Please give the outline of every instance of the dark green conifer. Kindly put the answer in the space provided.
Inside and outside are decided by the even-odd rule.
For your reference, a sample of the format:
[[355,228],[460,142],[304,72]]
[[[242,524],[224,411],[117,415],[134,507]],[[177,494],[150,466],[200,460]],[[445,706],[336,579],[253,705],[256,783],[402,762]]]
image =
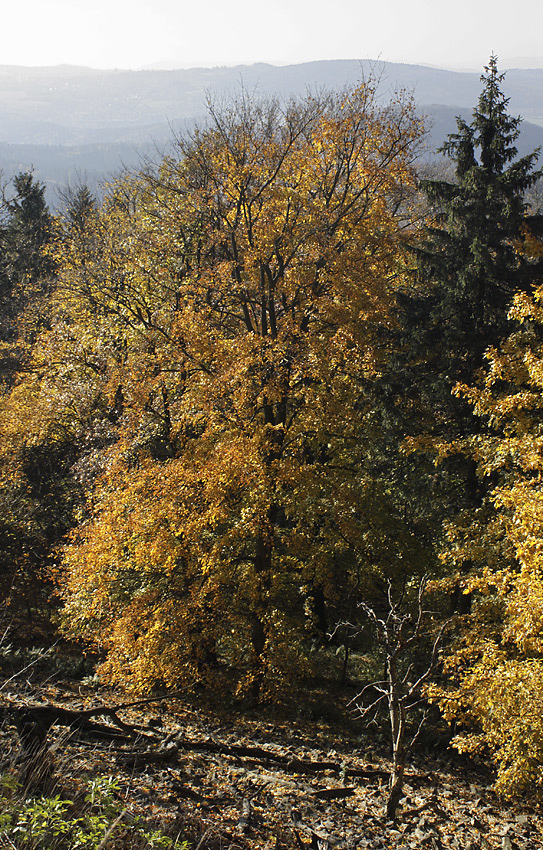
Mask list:
[[44,248],[51,236],[51,218],[45,199],[45,186],[34,179],[33,174],[29,172],[16,175],[13,180],[14,196],[6,202],[6,214],[1,236],[4,262],[4,274],[10,289],[35,283],[47,277],[52,271],[51,261],[44,253]]
[[538,151],[519,159],[515,143],[520,133],[521,119],[508,115],[508,100],[500,90],[504,77],[498,71],[496,56],[492,56],[482,78],[482,91],[470,124],[457,118],[457,131],[449,136],[441,150],[451,162],[455,173],[450,180],[421,180],[420,187],[429,204],[428,223],[412,248],[414,275],[398,295],[401,324],[390,366],[379,384],[374,411],[380,427],[382,468],[380,475],[393,482],[392,493],[415,535],[426,542],[437,562],[443,522],[482,504],[487,486],[477,478],[475,463],[468,457],[453,453],[436,468],[434,452],[407,454],[396,449],[408,438],[434,438],[450,445],[456,439],[479,433],[484,424],[474,416],[470,405],[452,393],[458,382],[474,384],[485,361],[483,353],[511,331],[507,313],[514,294],[543,281],[543,264],[521,251],[527,232],[543,233],[543,217],[531,212],[525,194],[541,176],[536,167]]
[[420,186],[430,205],[434,217],[416,251],[418,280],[424,287],[422,298],[404,300],[410,333],[422,348],[418,352],[430,361],[426,364],[448,395],[456,381],[473,381],[475,372],[482,364],[485,350],[498,342],[510,330],[507,314],[514,293],[528,290],[543,279],[543,265],[528,258],[520,249],[527,232],[543,233],[543,216],[529,214],[526,193],[542,175],[535,167],[539,150],[519,159],[515,143],[520,133],[521,118],[507,114],[508,100],[499,88],[505,76],[498,72],[496,56],[492,56],[482,77],[483,87],[471,124],[457,118],[457,132],[450,135],[440,150],[454,163],[454,181],[422,180]]

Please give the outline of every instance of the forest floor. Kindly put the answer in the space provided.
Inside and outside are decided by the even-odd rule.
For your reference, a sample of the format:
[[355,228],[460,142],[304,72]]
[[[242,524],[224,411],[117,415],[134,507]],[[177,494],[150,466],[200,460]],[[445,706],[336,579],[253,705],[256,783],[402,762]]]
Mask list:
[[[299,850],[350,850],[366,848],[488,848],[536,850],[543,847],[542,807],[530,800],[504,802],[493,793],[491,771],[445,754],[415,758],[407,772],[404,792],[395,823],[384,818],[389,764],[385,756],[370,753],[360,734],[348,729],[337,730],[322,722],[292,721],[201,707],[178,698],[119,708],[127,699],[126,695],[78,683],[59,682],[40,686],[13,683],[1,691],[3,719],[0,729],[0,746],[4,757],[14,765],[21,743],[13,718],[19,710],[46,713],[58,705],[91,718],[89,728],[76,731],[61,719],[47,731],[47,746],[53,749],[54,793],[71,800],[93,776],[114,776],[123,806],[164,829],[170,835],[182,835],[191,850],[234,850],[280,848]],[[115,707],[114,714],[100,715],[99,706]],[[123,847],[114,841],[106,847]]]

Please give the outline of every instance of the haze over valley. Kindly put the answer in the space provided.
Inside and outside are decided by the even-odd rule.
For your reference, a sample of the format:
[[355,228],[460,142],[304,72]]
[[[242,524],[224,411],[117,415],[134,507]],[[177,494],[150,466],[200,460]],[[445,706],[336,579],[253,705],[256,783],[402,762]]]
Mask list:
[[[206,102],[234,97],[243,90],[258,97],[276,95],[283,98],[325,88],[341,88],[374,74],[380,78],[380,92],[385,98],[399,87],[412,91],[420,113],[427,116],[428,136],[426,156],[430,156],[454,128],[457,114],[469,120],[480,89],[480,73],[457,72],[424,66],[365,60],[332,60],[280,66],[261,63],[230,67],[196,68],[172,70],[102,70],[66,65],[46,67],[0,66],[0,168],[6,181],[16,173],[33,167],[36,177],[47,184],[49,202],[54,204],[58,188],[83,180],[94,186],[118,173],[122,167],[136,168],[142,157],[165,152],[174,137],[206,118]],[[543,69],[511,69],[507,73],[503,87],[510,99],[510,113],[522,115],[524,120],[518,146],[521,155],[543,144]]]

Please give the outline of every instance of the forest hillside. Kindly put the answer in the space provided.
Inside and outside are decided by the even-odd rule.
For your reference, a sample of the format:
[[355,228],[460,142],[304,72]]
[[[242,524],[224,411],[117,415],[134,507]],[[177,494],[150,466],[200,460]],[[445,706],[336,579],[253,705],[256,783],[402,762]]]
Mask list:
[[170,153],[112,181],[101,200],[83,182],[64,192],[62,212],[49,210],[44,185],[30,172],[18,172],[4,196],[0,228],[0,544],[2,736],[6,744],[0,788],[0,833],[7,846],[19,848],[211,847],[248,845],[302,847],[542,847],[538,816],[543,775],[542,546],[543,218],[539,204],[538,151],[518,154],[523,120],[510,112],[506,79],[493,55],[481,78],[475,107],[440,147],[447,167],[433,172],[421,165],[425,128],[413,97],[402,89],[383,100],[377,79],[288,99],[247,93],[210,105],[207,120],[173,142]]

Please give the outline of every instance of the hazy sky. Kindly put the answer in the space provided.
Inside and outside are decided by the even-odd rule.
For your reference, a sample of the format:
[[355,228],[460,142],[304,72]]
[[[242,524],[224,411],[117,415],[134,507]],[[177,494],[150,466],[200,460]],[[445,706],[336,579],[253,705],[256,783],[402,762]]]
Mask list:
[[512,5],[502,0],[457,0],[453,3],[442,0],[268,0],[267,4],[252,0],[11,0],[3,5],[0,64],[45,65],[68,63],[103,68],[135,68],[163,61],[175,62],[178,67],[244,64],[258,61],[286,64],[322,59],[378,59],[480,70],[492,51],[498,54],[501,68],[515,63],[521,57],[528,57],[528,64],[543,66],[543,3],[539,0],[518,0]]

